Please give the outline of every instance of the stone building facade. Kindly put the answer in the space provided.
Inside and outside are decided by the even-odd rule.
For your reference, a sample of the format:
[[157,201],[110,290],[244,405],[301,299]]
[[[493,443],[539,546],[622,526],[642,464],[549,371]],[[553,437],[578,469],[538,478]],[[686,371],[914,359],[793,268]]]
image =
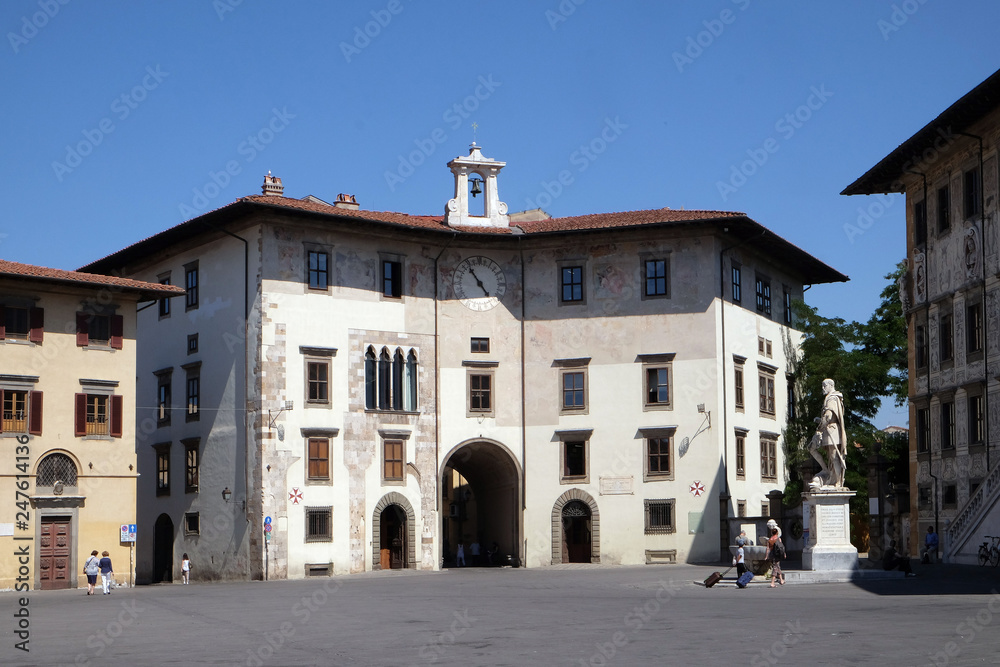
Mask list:
[[996,101],[1000,80],[999,71],[951,106],[848,187],[842,194],[906,193],[906,226],[905,249],[908,268],[901,290],[908,326],[909,358],[911,497],[911,553],[916,551],[928,526],[937,526],[945,559],[957,562],[975,562],[984,535],[1000,532],[1000,460],[995,449],[1000,431],[1000,401],[997,397],[1000,356],[1000,236],[996,225],[998,201],[998,142],[1000,138],[1000,105]]
[[130,575],[131,544],[120,528],[136,524],[135,353],[136,305],[160,297],[166,300],[183,293],[181,289],[114,277],[66,271],[0,260],[0,442],[5,446],[0,466],[0,490],[8,500],[0,522],[0,588],[17,590],[75,588],[86,584],[82,566],[93,550],[108,551],[119,580],[127,583]]
[[[361,210],[353,196],[341,195],[335,203],[285,197],[280,179],[268,175],[263,195],[249,196],[110,255],[87,268],[188,286],[188,306],[168,314],[141,312],[139,391],[149,406],[165,376],[199,377],[198,412],[175,391],[168,403],[169,423],[141,409],[137,417],[149,445],[139,447],[139,522],[159,526],[140,547],[139,572],[159,581],[175,574],[182,551],[199,565],[194,575],[209,578],[299,577],[400,567],[431,569],[455,563],[460,543],[468,562],[539,566],[562,562],[631,563],[716,560],[730,541],[728,518],[767,514],[768,493],[786,485],[782,433],[789,407],[786,374],[800,338],[791,319],[791,302],[803,296],[803,286],[847,278],[740,213],[662,209],[553,219],[535,212],[531,221],[509,214],[497,191],[502,166],[474,147],[449,163],[456,187],[442,217]],[[156,487],[185,466],[192,447],[197,450],[199,488]]]

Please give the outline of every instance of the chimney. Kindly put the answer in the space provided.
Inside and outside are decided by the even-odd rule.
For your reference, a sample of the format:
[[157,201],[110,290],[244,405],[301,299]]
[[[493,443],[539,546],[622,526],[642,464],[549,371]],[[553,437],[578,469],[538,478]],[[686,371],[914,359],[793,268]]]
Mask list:
[[265,195],[283,196],[283,187],[281,178],[271,175],[270,170],[264,178],[264,182],[262,188],[262,193]]
[[337,196],[334,207],[339,208],[353,210],[358,210],[359,206],[354,195],[342,193]]

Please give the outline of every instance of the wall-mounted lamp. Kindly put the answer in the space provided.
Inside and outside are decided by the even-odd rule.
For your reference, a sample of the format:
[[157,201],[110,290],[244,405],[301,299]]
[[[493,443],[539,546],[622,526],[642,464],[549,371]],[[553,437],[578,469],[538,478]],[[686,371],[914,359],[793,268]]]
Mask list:
[[227,485],[222,492],[222,497],[227,504],[230,500],[232,496],[232,494],[231,490],[230,490]]
[[269,427],[273,428],[275,424],[275,420],[279,417],[282,412],[286,411],[290,411],[294,409],[294,401],[285,401],[284,406],[280,408],[275,412],[271,410],[268,410],[269,420]]

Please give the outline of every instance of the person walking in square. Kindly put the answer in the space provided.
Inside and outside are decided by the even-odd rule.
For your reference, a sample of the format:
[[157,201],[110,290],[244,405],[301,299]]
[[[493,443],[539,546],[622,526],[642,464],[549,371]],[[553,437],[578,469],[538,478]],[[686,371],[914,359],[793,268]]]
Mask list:
[[88,585],[87,595],[93,595],[98,575],[100,572],[100,562],[98,558],[98,551],[95,549],[85,563],[84,568],[84,572],[87,577]]
[[187,553],[184,553],[182,560],[182,576],[183,584],[186,585],[189,583],[189,577],[191,565],[189,558]]
[[466,565],[465,558],[465,551],[463,542],[459,542],[457,547],[456,562],[457,567],[463,567]]
[[939,541],[938,535],[935,531],[933,526],[928,526],[927,533],[925,537],[924,553],[923,551],[922,561],[928,564],[933,564],[937,557]]
[[785,550],[780,538],[778,528],[774,527],[769,541],[765,555],[765,559],[771,563],[772,577],[770,587],[775,589],[775,582],[777,578],[779,585],[784,585],[785,579],[780,563],[781,559],[785,557]]
[[110,584],[114,577],[112,563],[107,550],[102,552],[102,557],[99,562],[99,567],[102,579],[103,594],[110,594]]

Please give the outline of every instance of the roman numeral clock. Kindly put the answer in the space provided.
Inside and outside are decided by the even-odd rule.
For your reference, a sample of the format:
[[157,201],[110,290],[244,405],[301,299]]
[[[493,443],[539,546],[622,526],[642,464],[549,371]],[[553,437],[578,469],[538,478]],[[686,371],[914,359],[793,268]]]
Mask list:
[[497,306],[507,290],[506,280],[503,270],[498,264],[489,258],[482,256],[474,256],[465,259],[456,267],[453,278],[453,288],[461,303],[471,310],[478,311],[487,311]]

